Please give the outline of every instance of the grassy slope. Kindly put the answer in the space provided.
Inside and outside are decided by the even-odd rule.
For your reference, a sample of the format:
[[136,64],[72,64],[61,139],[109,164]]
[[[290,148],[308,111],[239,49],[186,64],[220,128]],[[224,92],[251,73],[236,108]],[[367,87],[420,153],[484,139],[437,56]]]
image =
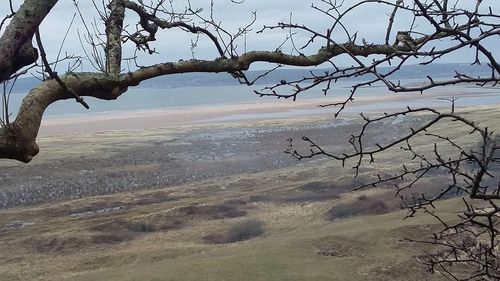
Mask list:
[[[412,274],[408,276],[408,269],[416,265],[411,253],[406,252],[397,240],[398,229],[401,227],[400,214],[383,216],[357,218],[334,224],[320,225],[304,224],[302,228],[287,232],[267,234],[268,236],[232,245],[211,247],[200,253],[175,258],[149,262],[147,257],[148,253],[138,255],[133,264],[104,270],[70,278],[74,280],[389,280],[415,280],[432,279],[420,270],[411,268]],[[345,256],[337,257],[324,257],[317,254],[318,245],[340,249]],[[421,220],[413,220],[412,224],[425,223]]]
[[[0,217],[0,225],[17,220],[38,221],[35,225],[1,233],[0,249],[6,258],[0,264],[0,280],[222,280],[388,280],[420,280],[429,278],[421,268],[412,269],[412,274],[408,276],[407,268],[417,266],[414,256],[415,252],[408,250],[410,245],[398,241],[402,234],[408,232],[407,226],[427,224],[427,220],[423,217],[402,222],[403,212],[377,216],[366,216],[329,222],[324,215],[332,205],[355,200],[359,193],[348,193],[339,198],[320,202],[304,202],[300,203],[277,201],[283,193],[292,195],[305,181],[296,178],[292,171],[308,178],[314,173],[326,174],[332,170],[323,164],[324,169],[298,168],[290,169],[280,174],[282,185],[273,186],[277,181],[270,172],[214,180],[167,190],[169,198],[179,198],[153,204],[133,205],[140,198],[157,198],[162,191],[127,193],[48,205],[30,209],[16,209],[4,211]],[[116,243],[92,243],[89,237],[93,235],[92,226],[121,218],[146,220],[173,209],[198,203],[205,204],[216,204],[231,198],[244,199],[257,194],[272,199],[248,203],[242,207],[249,213],[244,217],[206,220],[197,218],[188,221],[185,227],[177,230],[141,233],[133,239]],[[266,231],[263,236],[237,243],[217,245],[208,244],[201,238],[208,233],[225,229],[230,225],[246,218],[255,218],[264,222]],[[114,213],[79,218],[66,215],[87,206],[106,206],[111,202],[118,205],[128,205],[127,209]],[[337,257],[321,256],[318,252],[325,249],[337,253]],[[373,189],[363,192],[371,196],[385,191]],[[449,202],[451,206],[457,203]]]
[[[264,280],[434,280],[440,276],[429,276],[415,263],[416,248],[397,240],[405,235],[421,235],[431,221],[428,217],[420,216],[414,219],[402,221],[403,212],[374,216],[364,216],[329,222],[324,215],[333,205],[353,201],[359,193],[350,193],[329,200],[294,202],[279,199],[299,193],[299,187],[307,182],[342,178],[344,172],[334,163],[318,162],[311,165],[261,173],[215,179],[164,190],[125,193],[52,204],[36,207],[4,210],[0,214],[0,253],[0,280]],[[247,212],[245,217],[217,219],[189,218],[181,229],[138,233],[131,239],[110,243],[96,243],[91,239],[95,235],[94,226],[119,219],[146,221],[182,207],[198,204],[217,204],[229,199],[243,199],[248,203],[241,207]],[[217,245],[208,244],[201,238],[207,234],[223,230],[235,222],[246,218],[254,218],[265,222],[265,234],[254,239],[237,243]],[[500,117],[497,108],[487,108],[479,111],[473,109],[474,116],[496,130],[495,121]],[[69,214],[83,210],[89,206],[95,209],[116,206],[127,206],[119,211],[90,216],[69,216]],[[442,203],[445,215],[453,218],[461,206],[459,200],[450,200]],[[13,221],[32,221],[36,223],[22,228],[4,228]],[[338,256],[322,256],[317,253],[324,249],[335,252]],[[450,132],[462,138],[462,142],[471,142],[463,132]],[[384,191],[372,189],[363,192],[374,196]],[[435,130],[449,131],[449,124],[443,124]],[[259,195],[267,200],[247,200],[253,195]],[[382,167],[389,171],[395,168],[395,164]],[[421,141],[420,146],[425,149],[429,142]],[[382,158],[390,159],[394,156],[389,154]]]

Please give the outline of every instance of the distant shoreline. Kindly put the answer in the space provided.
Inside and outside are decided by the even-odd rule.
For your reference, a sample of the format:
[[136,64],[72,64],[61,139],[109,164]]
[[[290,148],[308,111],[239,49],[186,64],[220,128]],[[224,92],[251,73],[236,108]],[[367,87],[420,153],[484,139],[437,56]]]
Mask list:
[[[443,106],[442,112],[450,112],[449,103],[438,104],[435,96],[416,95],[410,99],[409,95],[388,95],[384,98],[358,100],[337,120],[329,112],[316,111],[316,103],[307,101],[296,103],[243,104],[228,106],[191,107],[182,109],[157,110],[65,118],[47,118],[37,141],[40,147],[40,152],[30,165],[10,160],[2,160],[2,181],[0,185],[0,208],[49,202],[107,194],[118,192],[172,186],[195,181],[247,173],[253,173],[296,166],[299,162],[282,152],[289,147],[289,139],[293,139],[299,149],[309,149],[308,145],[300,141],[302,136],[312,136],[317,143],[325,144],[328,151],[341,153],[348,145],[349,136],[357,131],[362,119],[353,113],[363,110],[368,116],[403,109],[404,104],[436,103],[432,106]],[[462,107],[456,111],[490,128],[498,128],[495,122],[500,114],[497,104]],[[424,116],[411,116],[392,122],[382,122],[377,130],[384,132],[381,137],[390,139],[404,128],[417,127],[427,120]],[[440,124],[436,129],[445,131],[450,124]],[[370,113],[365,109],[373,109]]]
[[[341,102],[342,98],[327,99],[321,98],[319,99],[304,99],[295,101],[287,100],[278,100],[274,102],[247,102],[211,105],[198,105],[159,109],[126,110],[63,116],[50,116],[43,119],[40,131],[40,136],[45,136],[116,130],[130,130],[163,128],[182,125],[193,125],[262,120],[283,119],[302,117],[322,117],[333,116],[338,109],[337,107],[330,107],[322,108],[318,106],[327,102]],[[418,93],[390,94],[375,96],[357,96],[354,102],[349,102],[343,111],[344,115],[350,115],[362,112],[386,112],[402,110],[407,106],[416,107],[430,106],[443,108],[451,105],[447,102],[436,98],[456,96],[461,98],[457,101],[457,107],[500,104],[500,96],[489,92],[454,92],[449,90],[447,91],[422,94]]]

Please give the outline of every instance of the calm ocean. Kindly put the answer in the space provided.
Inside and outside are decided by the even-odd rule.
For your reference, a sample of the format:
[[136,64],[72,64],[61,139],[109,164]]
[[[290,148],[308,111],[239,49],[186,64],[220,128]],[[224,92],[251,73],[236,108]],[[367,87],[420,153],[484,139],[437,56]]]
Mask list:
[[[158,89],[132,88],[116,101],[105,101],[87,97],[86,100],[90,106],[90,110],[85,109],[73,100],[59,101],[49,107],[46,112],[46,116],[59,116],[85,114],[95,114],[119,111],[131,111],[205,105],[215,105],[239,103],[263,103],[278,102],[275,97],[260,97],[253,92],[254,88],[259,91],[259,87],[235,86],[188,87],[184,88]],[[461,97],[457,106],[492,104],[500,103],[500,89],[488,87],[489,88],[454,86],[450,87],[433,89],[433,92],[449,93],[455,91],[460,92]],[[349,94],[351,82],[336,83],[328,96],[324,96],[320,88],[314,89],[303,93],[297,98],[302,99],[317,99],[324,98],[326,103],[333,98],[345,97]],[[357,96],[395,95],[389,92],[382,86],[359,89]],[[15,116],[24,94],[12,94],[9,102],[12,116]],[[384,103],[370,105],[371,110],[385,106]],[[428,101],[433,106],[436,102],[435,98]],[[414,83],[415,81],[404,81]],[[470,95],[463,95],[470,92]],[[417,104],[421,106],[426,104]]]

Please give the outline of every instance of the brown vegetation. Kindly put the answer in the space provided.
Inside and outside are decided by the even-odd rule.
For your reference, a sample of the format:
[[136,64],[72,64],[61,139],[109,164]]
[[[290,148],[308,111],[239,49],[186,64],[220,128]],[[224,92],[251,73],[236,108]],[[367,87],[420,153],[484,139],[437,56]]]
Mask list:
[[329,210],[326,214],[328,220],[333,221],[340,219],[348,218],[361,215],[378,215],[388,213],[402,208],[400,206],[399,198],[394,197],[394,193],[390,191],[389,192],[385,192],[380,195],[374,195],[370,196],[362,195],[358,196],[356,200],[350,203],[340,204],[336,205]]
[[218,244],[232,243],[242,241],[248,240],[259,236],[263,234],[264,232],[263,222],[253,219],[247,219],[242,221],[235,223],[226,230],[222,232],[208,234],[203,237],[204,240],[211,243]]

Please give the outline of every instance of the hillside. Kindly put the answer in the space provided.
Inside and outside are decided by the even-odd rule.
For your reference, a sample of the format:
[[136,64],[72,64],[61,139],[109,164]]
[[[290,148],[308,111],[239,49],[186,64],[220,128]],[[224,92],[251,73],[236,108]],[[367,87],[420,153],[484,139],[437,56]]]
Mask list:
[[[190,280],[291,280],[295,281],[360,280],[443,280],[440,275],[431,275],[416,262],[424,246],[401,241],[403,237],[426,238],[436,226],[436,221],[425,215],[402,221],[406,211],[401,211],[391,185],[351,192],[352,185],[365,181],[380,171],[390,172],[400,168],[398,148],[377,158],[377,164],[364,166],[358,178],[352,179],[352,170],[327,159],[318,159],[305,163],[281,163],[276,153],[260,170],[241,171],[168,186],[156,186],[148,190],[136,190],[73,200],[69,199],[38,205],[0,210],[0,280],[81,280]],[[321,140],[330,142],[330,150],[343,149],[341,140],[353,128],[318,126],[325,121],[315,118],[308,120],[281,120],[241,124],[242,134],[232,134],[226,129],[222,135],[213,134],[214,128],[189,126],[160,130],[101,132],[42,138],[40,144],[54,148],[43,152],[34,164],[42,171],[50,171],[52,175],[72,173],[86,176],[88,182],[79,189],[91,191],[101,182],[91,176],[105,170],[110,177],[146,174],[157,177],[160,170],[168,177],[175,168],[189,171],[193,168],[178,161],[183,158],[206,166],[226,158],[226,164],[237,168],[248,161],[248,155],[255,155],[252,161],[285,145],[286,136],[303,134],[306,127]],[[498,131],[499,112],[497,106],[480,108],[460,109],[460,113]],[[443,218],[454,220],[463,206],[458,197],[436,204]],[[418,191],[438,191],[446,178],[437,173],[422,179]],[[476,141],[465,131],[455,128],[448,135],[460,143],[474,145]],[[120,164],[126,153],[149,158],[149,162],[131,162],[124,166]],[[424,138],[414,143],[416,149],[432,151],[434,145]],[[151,151],[177,147],[180,151],[170,151],[168,160]],[[64,170],[56,167],[70,167],[71,161],[80,164],[87,160],[90,166]],[[376,130],[388,131],[405,124],[389,122]],[[442,123],[433,129],[440,131],[448,130],[453,124]],[[267,149],[259,152],[242,144],[251,143]],[[281,127],[289,131],[281,131],[281,139],[270,129]],[[201,151],[184,150],[190,143]],[[33,194],[44,193],[44,189],[33,189]],[[407,121],[421,122],[425,116]],[[219,155],[216,149],[223,149],[227,154]],[[108,159],[119,162],[115,165],[109,165]],[[3,162],[5,170],[13,166]],[[133,187],[134,182],[127,182],[127,187]]]

